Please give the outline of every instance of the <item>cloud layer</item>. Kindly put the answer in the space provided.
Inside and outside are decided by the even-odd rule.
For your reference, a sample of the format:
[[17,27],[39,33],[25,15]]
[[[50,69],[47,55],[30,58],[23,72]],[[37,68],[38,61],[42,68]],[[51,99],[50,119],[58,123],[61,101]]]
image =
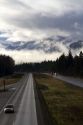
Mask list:
[[[59,36],[65,37],[69,37],[75,40],[83,39],[83,34],[82,36],[83,30],[83,6],[83,0],[57,0],[34,0],[36,1],[32,0],[0,0],[0,42],[6,43],[11,42],[9,43],[20,41],[30,42],[31,41],[35,41],[40,42],[37,44],[41,44],[41,42],[39,41],[43,40],[43,42],[47,42],[43,39],[45,39],[49,37],[53,38]],[[40,50],[36,50],[37,55],[38,55],[40,54],[41,56],[37,56],[38,58],[37,60],[43,60],[43,58],[42,56],[39,51]],[[62,52],[67,51],[66,46],[64,46],[62,50]],[[48,55],[45,51],[43,54],[45,54],[45,58],[48,59]],[[54,56],[55,57],[59,56],[61,53],[58,52],[58,55],[57,52]],[[5,49],[4,47],[4,51],[0,51],[0,53],[5,53]],[[22,52],[16,51],[15,50],[14,56],[15,54],[16,53],[20,53]],[[50,55],[50,60],[51,58],[53,59],[53,53],[51,57]],[[17,56],[15,60],[18,62],[19,58],[18,60]],[[27,53],[31,53],[28,49]],[[0,48],[3,48],[1,45]],[[26,53],[23,51],[22,53]],[[31,61],[35,61],[34,59]],[[62,44],[61,42],[60,46]],[[44,50],[44,48],[41,49]],[[10,53],[9,50],[8,53]],[[13,56],[12,53],[11,56]]]

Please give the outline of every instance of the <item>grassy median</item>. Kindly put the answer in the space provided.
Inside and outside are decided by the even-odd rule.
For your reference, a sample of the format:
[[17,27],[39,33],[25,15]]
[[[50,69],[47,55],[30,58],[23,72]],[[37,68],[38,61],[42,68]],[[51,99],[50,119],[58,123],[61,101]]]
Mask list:
[[39,88],[41,91],[43,95],[47,105],[48,105],[49,111],[51,114],[53,119],[54,125],[56,125],[57,122],[57,125],[83,125],[83,89],[74,86],[66,83],[63,81],[59,80],[47,75],[41,74],[35,74],[35,78],[38,84]]
[[3,77],[0,78],[0,87],[4,86],[4,81],[6,86],[7,85],[13,84],[20,80],[23,75],[24,74],[15,74],[11,75]]

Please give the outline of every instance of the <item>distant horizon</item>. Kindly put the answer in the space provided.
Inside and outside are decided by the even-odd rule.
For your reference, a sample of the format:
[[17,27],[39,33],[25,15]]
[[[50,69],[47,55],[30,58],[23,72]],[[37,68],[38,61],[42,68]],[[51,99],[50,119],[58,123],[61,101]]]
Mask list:
[[[26,61],[22,62],[24,61],[17,62],[14,60],[15,59],[11,57],[13,56],[9,56],[15,61],[15,65],[26,64],[33,64],[45,62],[53,61],[53,62],[57,60],[60,56],[64,54],[66,57],[69,53],[69,52],[66,54],[63,53],[55,59],[51,60],[53,59],[47,59],[49,60],[45,59],[40,61],[31,61],[33,62]],[[77,54],[74,54],[74,56],[71,50],[71,53],[73,57],[78,56],[79,56],[80,52],[83,52],[83,51],[81,51]],[[0,54],[3,56],[5,54]],[[8,56],[10,55],[5,55]],[[70,51],[70,50],[69,49],[69,51]]]

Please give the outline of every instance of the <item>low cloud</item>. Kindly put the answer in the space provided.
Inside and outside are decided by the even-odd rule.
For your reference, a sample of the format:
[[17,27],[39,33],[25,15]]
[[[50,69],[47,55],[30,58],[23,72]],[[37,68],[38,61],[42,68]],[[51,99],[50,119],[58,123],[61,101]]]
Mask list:
[[61,53],[53,53],[51,54],[47,53],[49,54],[42,52],[44,51],[35,51],[37,50],[29,51],[8,51],[4,49],[1,49],[0,52],[1,55],[2,53],[10,56],[14,59],[16,64],[26,62],[39,62],[47,60],[56,60],[58,57],[59,55],[60,57]]
[[[82,4],[83,6],[83,0],[57,0],[41,0],[43,1],[37,0],[23,0],[0,0],[0,43],[10,43],[20,41],[28,42],[32,41],[36,41],[37,42],[36,47],[41,44],[41,41],[43,41],[43,44],[47,41],[43,40],[49,37],[52,38],[59,36],[65,37],[69,37],[74,40],[76,40],[83,39],[83,34],[82,36],[83,30],[83,18],[82,14],[83,10]],[[48,59],[48,57],[53,58],[54,55],[58,55],[58,56],[62,53],[60,52],[65,52],[65,54],[68,50],[66,44],[63,44],[63,40],[59,41],[58,41],[56,45],[59,51],[54,54],[52,53],[52,55],[48,56],[49,54],[45,52],[47,51],[47,50],[43,52],[43,57],[40,53],[40,49],[38,49],[34,50],[34,46],[32,51],[29,52],[30,51],[25,52],[28,54],[29,53],[32,58],[31,52],[34,55],[33,51],[36,51],[36,55],[41,55],[41,57],[40,56],[36,56],[41,58],[40,59],[38,58],[37,60],[42,60],[42,59],[45,54],[45,58]],[[10,53],[12,53],[11,51],[5,52],[6,51],[4,47],[4,51],[0,51],[0,53],[8,53],[14,57],[16,53],[19,57],[17,58],[17,55],[16,58],[15,59],[17,62],[18,58],[20,57],[18,53],[22,54],[22,58],[24,54],[20,53],[22,52],[15,51],[14,56]],[[50,48],[47,43],[48,49],[49,51],[50,49]],[[1,45],[0,48],[3,48],[2,44],[0,44]],[[45,50],[44,45],[42,49],[43,50]],[[31,42],[32,46],[34,45]],[[29,56],[30,62],[31,60]],[[35,59],[33,59],[34,60],[35,62]]]

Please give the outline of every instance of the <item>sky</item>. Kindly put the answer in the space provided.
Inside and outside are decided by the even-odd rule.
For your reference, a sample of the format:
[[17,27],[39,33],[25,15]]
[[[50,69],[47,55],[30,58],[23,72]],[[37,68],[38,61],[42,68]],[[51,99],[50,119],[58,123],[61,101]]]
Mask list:
[[[72,41],[81,40],[79,39],[83,40],[83,0],[0,0],[0,54],[5,54],[10,56],[13,57],[16,62],[16,63],[29,62],[39,62],[45,60],[56,60],[56,58],[60,56],[62,52],[67,53],[68,51],[68,47],[67,49],[66,42],[64,45],[62,41],[57,40],[58,35],[59,36],[63,37],[70,39],[72,39]],[[34,46],[32,47],[33,49],[29,49],[23,50],[25,49],[15,50],[9,49],[9,50],[4,47],[3,44],[10,44],[18,42],[16,41],[30,42],[30,40],[32,45],[32,41],[36,41],[38,43],[35,45],[40,45],[42,40],[43,49],[34,49]],[[50,53],[49,53],[46,51],[44,51],[45,47],[44,45],[47,41],[45,40],[49,38],[55,38],[55,41],[53,39],[53,42],[56,42],[57,41],[56,45],[57,45],[59,49],[60,46],[60,51],[54,51]],[[79,52],[77,49],[77,53]],[[48,46],[49,47],[52,45]]]

